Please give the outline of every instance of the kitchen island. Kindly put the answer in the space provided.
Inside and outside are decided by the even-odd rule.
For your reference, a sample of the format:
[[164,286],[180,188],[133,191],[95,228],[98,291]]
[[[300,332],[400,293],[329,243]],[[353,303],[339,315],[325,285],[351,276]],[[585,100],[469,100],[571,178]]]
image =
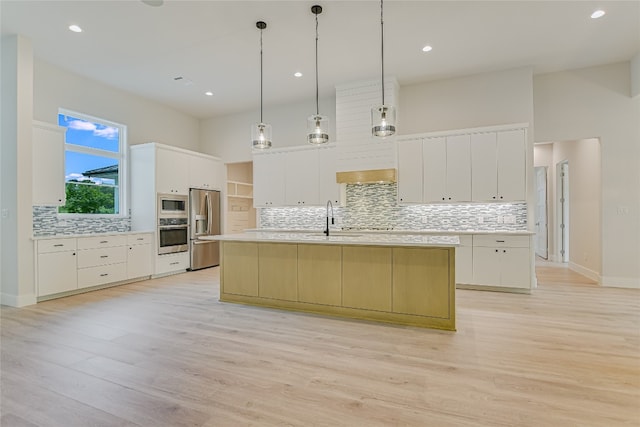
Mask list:
[[221,242],[220,301],[254,305],[447,330],[455,330],[455,248],[459,242],[458,236],[336,233],[326,237],[322,232],[310,233],[253,232],[210,237]]

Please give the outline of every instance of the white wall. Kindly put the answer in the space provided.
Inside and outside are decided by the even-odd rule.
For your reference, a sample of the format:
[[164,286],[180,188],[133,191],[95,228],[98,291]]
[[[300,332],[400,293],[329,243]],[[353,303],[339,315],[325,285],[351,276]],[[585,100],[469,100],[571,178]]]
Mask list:
[[33,266],[33,243],[31,239],[32,219],[32,156],[31,139],[33,100],[32,75],[33,49],[30,40],[16,35],[2,37],[1,46],[1,141],[0,156],[2,176],[0,186],[0,208],[3,213],[0,225],[1,264],[0,273],[0,303],[15,306],[21,306],[35,303],[34,271]]
[[113,88],[100,83],[69,72],[46,62],[36,59],[34,66],[34,119],[57,124],[58,108],[64,108],[122,124],[127,126],[128,141],[130,145],[153,141],[191,150],[198,151],[199,145],[199,120],[186,114],[140,97]]
[[601,215],[602,253],[602,285],[640,287],[640,185],[640,97],[631,98],[630,62],[625,62],[577,70],[545,74],[534,77],[535,137],[537,141],[557,141],[600,138],[602,162],[601,166],[602,178],[601,187],[602,209]]
[[[255,111],[211,118],[201,121],[200,150],[205,153],[221,157],[225,163],[252,161],[251,134],[251,126],[259,120],[259,109]],[[273,148],[308,145],[306,141],[306,125],[307,117],[315,113],[315,97],[311,93],[309,99],[298,103],[278,106],[264,106],[263,111],[263,117],[266,122],[272,125],[272,136]],[[335,122],[335,97],[321,98],[319,108],[322,115],[329,116],[329,132],[330,142],[334,142],[336,137]]]
[[533,123],[533,80],[531,68],[520,68],[498,72],[486,73],[400,87],[400,109],[402,113],[398,133],[403,135],[434,131],[469,128],[512,123]]
[[640,52],[634,56],[631,61],[631,96],[636,97],[640,96]]

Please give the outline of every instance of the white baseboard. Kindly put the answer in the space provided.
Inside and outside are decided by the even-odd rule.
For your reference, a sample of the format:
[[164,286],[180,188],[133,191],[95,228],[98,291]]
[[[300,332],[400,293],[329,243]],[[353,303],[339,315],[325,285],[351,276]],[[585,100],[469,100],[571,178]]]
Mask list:
[[609,287],[629,288],[634,289],[640,289],[640,278],[619,277],[603,276],[601,282],[602,286]]
[[600,284],[601,282],[601,278],[600,274],[596,272],[585,267],[570,261],[568,264],[569,269],[578,273]]
[[37,300],[35,294],[21,295],[17,296],[4,293],[0,293],[0,304],[13,307],[22,307],[36,304]]

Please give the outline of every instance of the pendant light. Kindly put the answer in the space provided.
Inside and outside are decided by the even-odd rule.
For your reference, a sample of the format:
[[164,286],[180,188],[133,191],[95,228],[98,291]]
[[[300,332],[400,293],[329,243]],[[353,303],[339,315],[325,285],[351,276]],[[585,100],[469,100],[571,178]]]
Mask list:
[[271,137],[271,125],[263,122],[263,60],[262,37],[263,30],[268,26],[264,21],[257,21],[256,26],[260,31],[260,122],[253,125],[252,130],[252,143],[253,149],[267,149],[272,146]]
[[383,7],[383,0],[380,1],[381,19],[381,76],[382,98],[382,105],[376,106],[371,109],[372,129],[372,135],[374,136],[383,138],[394,134],[396,130],[395,124],[396,118],[396,112],[394,106],[385,105],[384,74],[384,30]]
[[322,11],[322,7],[318,5],[311,6],[311,12],[315,15],[316,30],[315,45],[315,62],[316,84],[316,114],[310,116],[307,120],[307,139],[310,144],[317,145],[327,143],[329,139],[328,130],[328,118],[319,114],[319,100],[318,77],[318,16]]

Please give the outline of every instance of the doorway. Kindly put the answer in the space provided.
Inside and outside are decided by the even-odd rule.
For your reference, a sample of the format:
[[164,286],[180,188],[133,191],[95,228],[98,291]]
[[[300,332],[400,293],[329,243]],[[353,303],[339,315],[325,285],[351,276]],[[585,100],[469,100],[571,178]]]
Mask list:
[[536,179],[536,206],[535,210],[536,254],[539,258],[548,259],[548,225],[547,214],[548,210],[547,205],[547,167],[544,166],[534,167]]

